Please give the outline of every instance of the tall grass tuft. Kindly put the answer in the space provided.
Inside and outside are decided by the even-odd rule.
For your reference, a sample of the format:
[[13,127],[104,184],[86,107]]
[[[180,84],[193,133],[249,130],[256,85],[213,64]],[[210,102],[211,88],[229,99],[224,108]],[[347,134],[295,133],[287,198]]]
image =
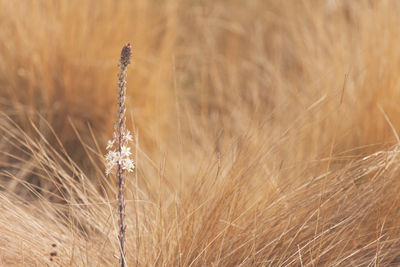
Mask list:
[[[128,65],[131,63],[132,51],[131,45],[129,43],[122,48],[119,66],[120,72],[118,76],[118,110],[117,114],[118,118],[114,126],[115,131],[113,134],[113,139],[109,141],[107,146],[108,152],[106,156],[106,175],[109,175],[112,169],[116,166],[116,171],[118,191],[117,199],[118,201],[119,223],[119,239],[121,254],[121,266],[124,267],[126,264],[125,243],[126,235],[125,212],[124,185],[124,174],[125,170],[129,172],[133,171],[134,167],[133,161],[130,157],[131,153],[128,145],[129,141],[132,141],[132,137],[130,133],[126,128],[125,122],[126,120],[126,108],[125,104],[126,86],[126,73]],[[111,150],[116,144],[116,150]]]

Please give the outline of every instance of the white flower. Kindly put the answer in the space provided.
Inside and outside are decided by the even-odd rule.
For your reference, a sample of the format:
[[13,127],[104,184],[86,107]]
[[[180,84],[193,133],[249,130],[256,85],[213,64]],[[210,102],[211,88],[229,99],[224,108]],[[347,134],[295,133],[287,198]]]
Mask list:
[[108,141],[106,149],[109,149],[113,147],[115,140],[115,139],[111,140]]
[[124,133],[124,137],[125,141],[132,141],[133,139],[132,135],[130,134],[129,130],[126,130],[125,135]]
[[128,158],[124,160],[123,163],[123,169],[127,170],[128,172],[132,172],[135,167],[132,160]]
[[116,156],[117,153],[114,151],[108,151],[107,155],[105,157],[107,163],[110,162],[114,162],[114,160]]
[[114,151],[108,151],[107,155],[105,156],[106,162],[106,175],[108,176],[117,162],[117,155],[118,153]]
[[122,146],[121,151],[121,156],[124,157],[129,157],[132,153],[130,152],[131,148],[126,146]]
[[116,153],[115,160],[118,164],[121,164],[123,159],[122,155],[120,153]]
[[107,169],[106,167],[106,175],[108,176],[109,174],[112,170],[115,164],[116,163],[112,161],[108,161],[106,165]]

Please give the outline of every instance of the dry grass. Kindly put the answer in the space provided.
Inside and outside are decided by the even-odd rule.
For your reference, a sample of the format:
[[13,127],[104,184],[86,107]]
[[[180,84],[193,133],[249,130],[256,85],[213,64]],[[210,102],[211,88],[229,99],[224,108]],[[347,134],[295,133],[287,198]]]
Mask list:
[[114,1],[108,0],[86,1],[0,1],[0,248],[0,266],[110,266],[118,264],[118,230],[116,216],[115,182],[104,177],[103,158],[105,143],[111,133],[115,111],[117,61],[121,46],[131,40],[134,48],[133,66],[128,72],[128,124],[138,132],[136,150],[137,172],[127,181],[127,257],[129,266],[394,266],[400,265],[400,221],[399,142],[396,130],[400,128],[400,16],[400,3],[393,1],[290,0],[286,1],[181,1]]

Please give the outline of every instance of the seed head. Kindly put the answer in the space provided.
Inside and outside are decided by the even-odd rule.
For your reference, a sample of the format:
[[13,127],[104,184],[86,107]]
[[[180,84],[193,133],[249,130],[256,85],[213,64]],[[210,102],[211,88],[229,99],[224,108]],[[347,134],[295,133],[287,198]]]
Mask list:
[[131,62],[132,52],[132,48],[130,44],[131,43],[128,43],[122,48],[120,62],[123,67],[127,67]]

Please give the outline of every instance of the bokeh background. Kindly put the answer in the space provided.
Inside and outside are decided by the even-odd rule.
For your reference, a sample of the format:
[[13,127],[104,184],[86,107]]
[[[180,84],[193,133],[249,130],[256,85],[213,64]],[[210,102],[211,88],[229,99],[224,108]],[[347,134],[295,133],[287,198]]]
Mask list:
[[122,46],[129,41],[133,47],[133,64],[129,67],[127,88],[128,125],[136,134],[136,173],[127,181],[128,259],[132,266],[300,266],[396,265],[400,263],[398,152],[400,121],[400,1],[289,0],[213,1],[154,0],[116,1],[107,0],[87,1],[10,1],[0,0],[0,210],[0,265],[39,265],[48,264],[90,266],[117,264],[118,249],[115,224],[114,179],[104,177],[103,156],[107,140],[111,138],[116,112],[118,59]]

